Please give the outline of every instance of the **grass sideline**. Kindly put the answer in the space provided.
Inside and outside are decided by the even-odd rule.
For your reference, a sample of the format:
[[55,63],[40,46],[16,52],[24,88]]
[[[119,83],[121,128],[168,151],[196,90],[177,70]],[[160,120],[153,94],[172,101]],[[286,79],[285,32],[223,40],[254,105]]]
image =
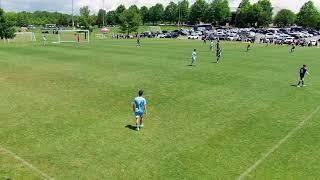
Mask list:
[[[269,46],[255,44],[249,53],[245,53],[246,44],[222,42],[222,56],[220,65],[213,63],[215,56],[209,52],[209,44],[205,45],[200,41],[147,39],[142,41],[142,48],[135,48],[135,40],[95,40],[88,44],[51,44],[46,47],[41,47],[40,42],[23,44],[13,43],[0,45],[0,101],[0,145],[9,149],[28,162],[55,179],[206,179],[235,179],[293,129],[319,105],[320,74],[318,70],[320,51],[315,48],[297,48],[295,53],[290,54],[288,46]],[[247,178],[258,179],[317,179],[320,175],[319,155],[320,144],[318,140],[320,127],[318,121],[320,114],[316,113],[307,123],[255,169]],[[149,114],[146,118],[145,127],[140,133],[124,127],[134,122],[130,106],[139,88],[144,88],[149,105]],[[23,177],[31,179],[40,178],[38,174],[23,166],[8,154],[0,151],[0,179],[9,175],[13,180]],[[301,89],[290,86],[297,83],[298,69],[303,63],[308,65],[312,75],[306,78],[307,87]],[[198,49],[198,63],[196,67],[188,67],[193,47]]]

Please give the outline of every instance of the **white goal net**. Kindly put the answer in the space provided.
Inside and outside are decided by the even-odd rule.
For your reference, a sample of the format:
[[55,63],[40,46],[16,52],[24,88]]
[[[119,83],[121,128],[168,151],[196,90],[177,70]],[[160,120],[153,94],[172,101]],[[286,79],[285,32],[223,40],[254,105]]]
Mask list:
[[32,32],[18,32],[14,34],[16,35],[15,36],[13,40],[15,42],[35,42],[36,40],[35,34]]
[[90,34],[89,30],[60,30],[55,32],[55,41],[52,43],[59,43],[57,44],[64,43],[89,43],[90,41]]

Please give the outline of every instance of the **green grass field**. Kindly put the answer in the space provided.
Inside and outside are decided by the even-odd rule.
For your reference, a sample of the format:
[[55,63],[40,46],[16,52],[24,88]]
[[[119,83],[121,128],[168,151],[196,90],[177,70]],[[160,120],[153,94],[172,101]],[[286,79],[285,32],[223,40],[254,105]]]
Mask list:
[[[289,47],[254,45],[249,53],[245,53],[246,44],[234,43],[222,43],[222,57],[220,65],[213,63],[215,56],[209,52],[209,45],[204,45],[199,41],[169,40],[142,40],[142,48],[136,48],[134,40],[96,40],[88,44],[65,44],[43,47],[39,44],[0,44],[0,180],[7,176],[13,179],[45,179],[46,177],[30,166],[55,179],[236,179],[261,158],[259,165],[253,168],[245,179],[320,179],[320,112],[316,111],[320,104],[320,78],[319,65],[320,50],[316,48],[297,48],[295,53],[289,54]],[[134,117],[131,111],[131,103],[140,88],[144,88],[150,111],[145,120],[145,127],[140,133],[125,127],[134,124]],[[298,69],[303,64],[308,64],[311,75],[306,80],[307,87],[299,88],[290,86],[298,82]],[[198,63],[196,67],[188,66],[193,48],[198,48]],[[264,158],[266,153],[276,147],[279,142],[283,142]],[[30,164],[22,163],[21,158]],[[299,129],[290,134],[297,126]]]

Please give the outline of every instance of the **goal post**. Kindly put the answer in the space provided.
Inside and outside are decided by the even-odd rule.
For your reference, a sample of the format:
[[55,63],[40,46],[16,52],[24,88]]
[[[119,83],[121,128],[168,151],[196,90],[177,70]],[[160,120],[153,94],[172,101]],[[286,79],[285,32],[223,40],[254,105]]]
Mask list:
[[89,30],[59,30],[55,32],[56,36],[55,41],[52,43],[59,43],[57,44],[64,43],[89,43],[90,41],[90,34]]
[[35,42],[36,40],[35,34],[32,32],[17,32],[16,31],[15,36],[13,39],[14,42]]

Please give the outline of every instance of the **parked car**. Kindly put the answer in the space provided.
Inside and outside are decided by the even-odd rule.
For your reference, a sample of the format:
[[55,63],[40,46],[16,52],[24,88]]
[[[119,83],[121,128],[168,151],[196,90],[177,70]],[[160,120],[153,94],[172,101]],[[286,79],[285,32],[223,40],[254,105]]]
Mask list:
[[235,33],[231,33],[227,38],[228,41],[234,41],[238,39],[239,37],[239,35]]
[[274,34],[272,33],[268,33],[265,35],[265,39],[273,39],[274,38]]
[[157,38],[165,38],[166,36],[166,34],[162,33],[164,34],[158,34]]
[[197,33],[193,32],[194,33],[190,33],[192,34],[188,36],[188,39],[199,39],[199,35]]
[[317,45],[317,41],[315,40],[311,40],[310,42],[311,46],[316,46]]
[[284,40],[284,44],[292,44],[294,40],[294,37],[288,37]]

